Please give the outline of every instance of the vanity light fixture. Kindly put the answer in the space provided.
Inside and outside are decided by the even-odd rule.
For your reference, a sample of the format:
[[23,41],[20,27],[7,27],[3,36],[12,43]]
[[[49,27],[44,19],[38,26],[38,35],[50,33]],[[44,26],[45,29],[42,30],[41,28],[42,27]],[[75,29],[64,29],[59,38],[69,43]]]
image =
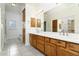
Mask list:
[[14,3],[10,4],[14,7],[17,5]]

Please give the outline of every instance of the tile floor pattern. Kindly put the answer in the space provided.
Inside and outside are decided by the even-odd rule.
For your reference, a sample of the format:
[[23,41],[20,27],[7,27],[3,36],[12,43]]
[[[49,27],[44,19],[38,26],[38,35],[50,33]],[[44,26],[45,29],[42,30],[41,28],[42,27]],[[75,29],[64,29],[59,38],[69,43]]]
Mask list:
[[44,55],[34,48],[30,46],[26,46],[26,47],[22,45],[21,41],[18,39],[9,39],[11,40],[7,40],[7,43],[6,41],[5,46],[2,52],[0,52],[0,56],[44,56]]

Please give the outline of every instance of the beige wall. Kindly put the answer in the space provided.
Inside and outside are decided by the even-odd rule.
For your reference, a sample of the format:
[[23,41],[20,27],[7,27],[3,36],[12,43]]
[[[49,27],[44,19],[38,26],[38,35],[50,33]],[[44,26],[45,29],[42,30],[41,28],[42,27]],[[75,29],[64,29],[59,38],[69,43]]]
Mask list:
[[[36,5],[38,4],[26,4],[26,26],[25,24],[26,28],[26,38],[27,36],[26,41],[26,45],[29,45],[29,33],[33,31],[34,32],[35,31],[36,32],[38,30],[43,30],[43,19],[44,21],[43,17],[43,13],[40,13],[40,8]],[[41,28],[36,28],[38,27],[33,28],[33,26],[31,29],[30,25],[31,17],[33,17],[37,18],[41,20]]]
[[1,7],[0,9],[0,53],[1,51]]
[[6,42],[5,30],[5,4],[0,4],[1,11],[0,12],[1,12],[0,17],[1,15],[0,21],[1,25],[0,32],[1,30],[0,34],[1,38],[0,36],[1,42],[0,40],[1,48],[0,46],[1,50],[2,50],[4,46],[5,40]]

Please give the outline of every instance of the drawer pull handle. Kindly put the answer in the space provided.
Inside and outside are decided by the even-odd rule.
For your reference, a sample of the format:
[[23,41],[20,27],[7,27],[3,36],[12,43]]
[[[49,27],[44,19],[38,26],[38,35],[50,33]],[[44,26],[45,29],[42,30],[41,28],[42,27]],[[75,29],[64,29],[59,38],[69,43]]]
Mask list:
[[74,46],[72,45],[70,45],[68,46],[74,48]]
[[59,40],[58,43],[61,43]]

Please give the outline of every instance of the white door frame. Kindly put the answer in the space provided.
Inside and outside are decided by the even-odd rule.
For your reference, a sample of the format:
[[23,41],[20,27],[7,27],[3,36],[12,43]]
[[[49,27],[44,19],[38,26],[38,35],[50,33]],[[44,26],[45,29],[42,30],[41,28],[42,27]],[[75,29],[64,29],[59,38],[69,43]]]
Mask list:
[[1,22],[1,7],[0,10],[0,53],[2,48],[1,47],[1,27],[2,29]]

